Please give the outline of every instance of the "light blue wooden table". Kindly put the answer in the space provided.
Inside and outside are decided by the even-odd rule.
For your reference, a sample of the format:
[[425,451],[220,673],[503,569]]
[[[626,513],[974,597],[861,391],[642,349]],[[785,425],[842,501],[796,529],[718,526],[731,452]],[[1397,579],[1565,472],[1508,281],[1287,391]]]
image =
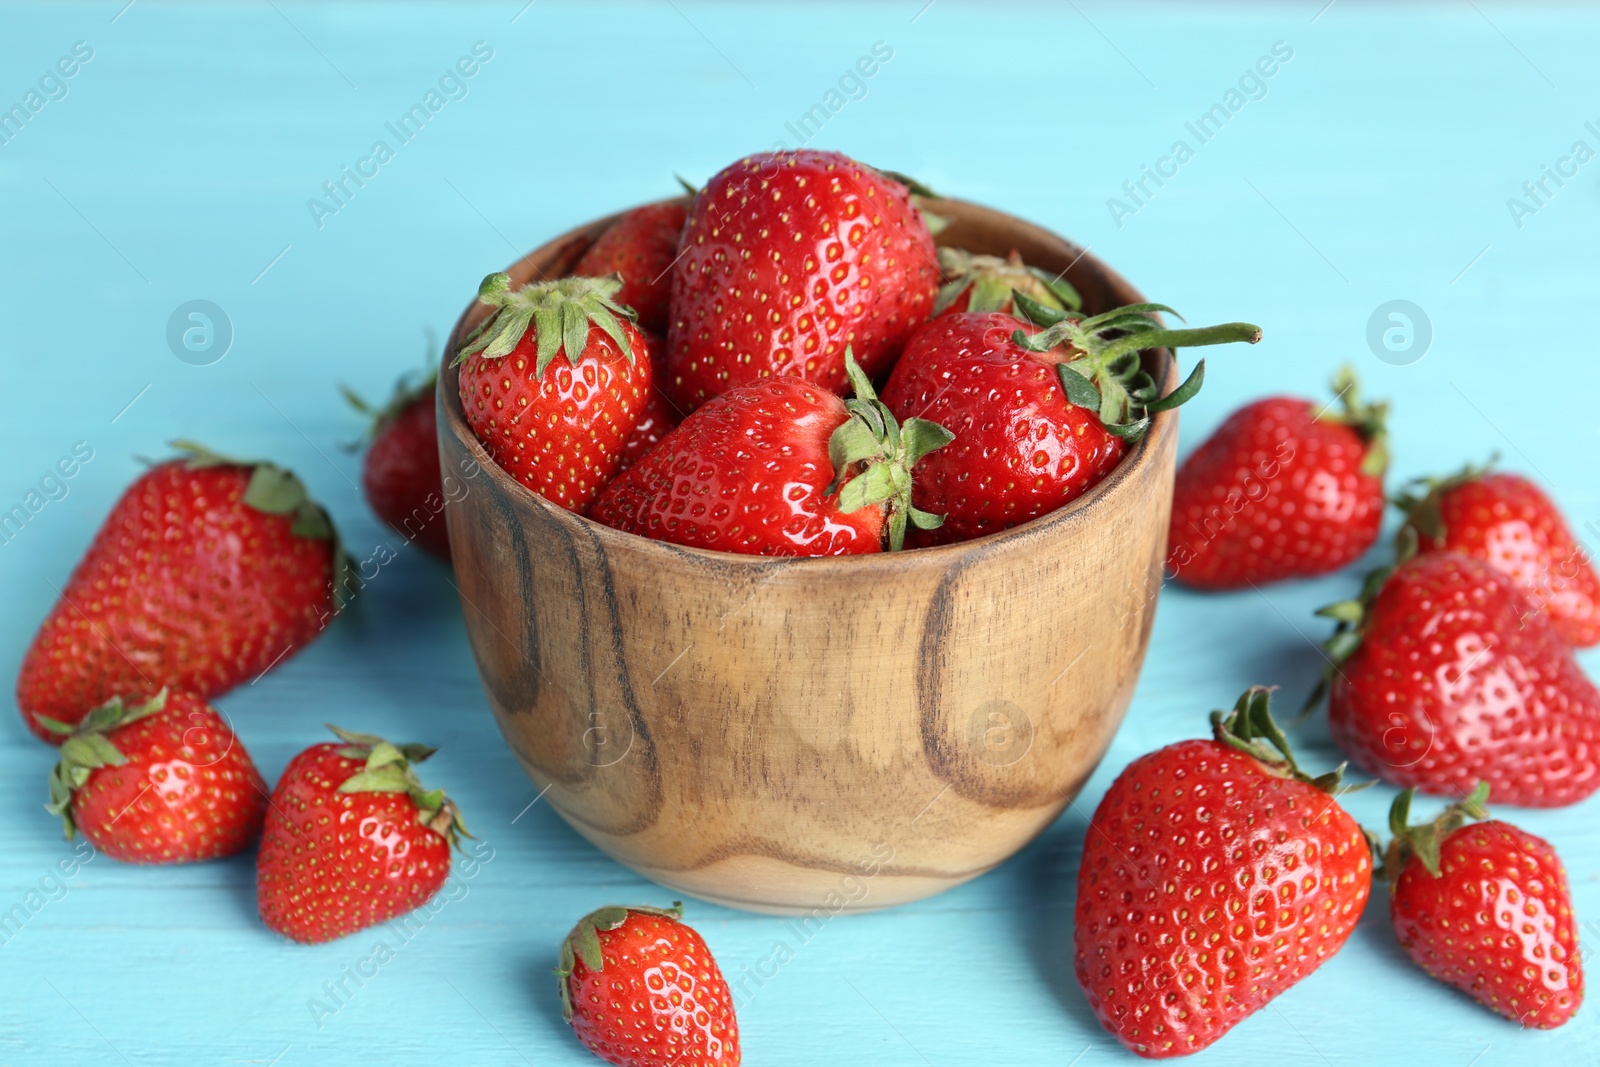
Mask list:
[[[1394,397],[1398,474],[1442,471],[1495,450],[1548,487],[1599,550],[1600,363],[1591,351],[1600,205],[1600,17],[1582,10],[1467,2],[1394,12],[1324,0],[1220,10],[925,2],[766,5],[493,3],[479,6],[252,4],[205,9],[111,3],[0,8],[0,109],[0,132],[1,512],[22,501],[79,441],[94,457],[0,546],[0,676],[12,678],[31,632],[141,456],[179,435],[288,461],[306,476],[363,556],[394,537],[367,512],[355,483],[359,461],[337,447],[360,431],[334,390],[341,380],[374,395],[424,355],[424,329],[444,333],[482,275],[564,228],[705,177],[743,152],[801,141],[838,148],[1067,232],[1194,321],[1255,320],[1267,331],[1259,348],[1216,353],[1204,395],[1183,414],[1188,445],[1244,399],[1279,389],[1314,395],[1339,361],[1353,361],[1376,393]],[[367,963],[385,930],[309,950],[277,940],[255,919],[250,859],[156,871],[94,858],[65,880],[51,875],[71,852],[40,806],[51,755],[10,716],[0,729],[0,913],[21,903],[27,919],[0,935],[0,1064],[579,1064],[591,1061],[562,1026],[549,974],[556,944],[576,916],[602,901],[663,901],[667,895],[596,853],[540,803],[502,744],[481,695],[447,573],[412,550],[380,572],[361,611],[293,662],[221,701],[269,779],[329,721],[443,746],[428,775],[458,797],[489,856],[381,969]],[[1071,912],[1084,821],[1113,775],[1138,753],[1201,731],[1206,711],[1258,681],[1301,693],[1318,671],[1316,605],[1348,594],[1352,575],[1226,597],[1164,594],[1145,672],[1121,735],[1081,798],[1038,843],[978,882],[918,905],[829,923],[741,1005],[750,1064],[1088,1064],[1132,1062],[1092,1021],[1071,974]],[[1199,1060],[1219,1064],[1357,1064],[1391,1056],[1430,1066],[1600,1062],[1596,1003],[1556,1034],[1524,1033],[1423,977],[1392,944],[1381,890],[1346,950]],[[1599,801],[1564,811],[1511,815],[1558,845],[1571,873],[1586,948],[1600,944]],[[691,903],[689,912],[736,983],[787,935],[780,921]],[[228,325],[197,351],[168,345],[169,317],[196,299],[221,307]],[[1368,345],[1369,318],[1394,299],[1423,309],[1409,352]],[[1357,816],[1377,823],[1393,792],[1383,786],[1350,799]],[[1318,721],[1298,733],[1313,764],[1336,758]],[[870,79],[843,78],[875,47],[890,54]]]

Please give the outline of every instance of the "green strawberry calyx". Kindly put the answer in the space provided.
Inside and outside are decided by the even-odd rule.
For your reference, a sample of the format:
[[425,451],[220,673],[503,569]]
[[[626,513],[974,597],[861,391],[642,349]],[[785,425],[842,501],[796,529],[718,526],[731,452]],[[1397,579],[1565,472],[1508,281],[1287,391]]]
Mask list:
[[908,524],[927,531],[941,526],[945,519],[912,506],[912,469],[923,457],[954,440],[954,434],[934,422],[914,417],[899,423],[886,405],[879,400],[872,385],[847,346],[845,357],[846,371],[854,390],[854,397],[843,402],[850,417],[831,433],[828,452],[836,475],[824,491],[825,495],[838,494],[837,506],[842,513],[850,513],[865,507],[887,505],[888,544],[892,552],[903,548]]
[[946,280],[938,291],[933,310],[934,315],[940,314],[964,293],[968,293],[967,311],[972,312],[1008,311],[1014,306],[1013,293],[1020,293],[1036,304],[1058,312],[1081,310],[1082,300],[1077,290],[1058,275],[1026,265],[1015,249],[1005,258],[976,254],[954,247],[940,247],[937,252],[939,265]]
[[330,724],[325,725],[346,745],[338,749],[340,756],[363,762],[363,768],[338,786],[338,792],[346,794],[373,793],[406,794],[417,808],[417,821],[446,839],[454,848],[461,849],[461,836],[473,837],[463,823],[459,810],[442,790],[426,790],[416,774],[414,765],[431,757],[437,750],[422,744],[395,745],[377,736],[346,731]]
[[1383,855],[1382,867],[1379,873],[1389,880],[1391,887],[1397,882],[1408,860],[1414,856],[1433,877],[1440,876],[1440,852],[1443,841],[1468,821],[1486,819],[1489,815],[1486,805],[1489,794],[1489,784],[1480,780],[1468,796],[1449,806],[1431,822],[1414,825],[1410,824],[1410,807],[1415,795],[1415,788],[1406,788],[1395,799],[1390,810],[1389,821],[1392,840]]
[[1211,720],[1215,740],[1255,759],[1271,774],[1307,783],[1335,797],[1367,786],[1347,785],[1342,781],[1347,764],[1341,763],[1332,771],[1319,776],[1312,776],[1301,770],[1292,752],[1286,735],[1271,716],[1270,706],[1271,688],[1253,685],[1242,694],[1230,712],[1212,711]]
[[559,352],[575,365],[582,359],[591,325],[598,326],[618,347],[632,365],[636,356],[622,320],[634,321],[634,310],[614,301],[623,281],[617,274],[601,277],[573,277],[529,284],[513,291],[510,276],[502,272],[488,275],[480,285],[477,301],[495,310],[470,333],[454,359],[456,365],[477,352],[487,359],[501,358],[512,352],[532,328],[536,345],[535,375],[542,375]]
[[1149,430],[1153,414],[1180,406],[1199,393],[1204,380],[1204,360],[1200,361],[1186,380],[1173,392],[1161,397],[1159,384],[1143,369],[1139,353],[1148,349],[1202,346],[1240,342],[1253,344],[1260,341],[1263,331],[1253,324],[1237,322],[1199,328],[1167,329],[1156,315],[1163,312],[1182,318],[1166,304],[1138,303],[1086,318],[1079,312],[1053,309],[1020,293],[1015,297],[1018,318],[1045,328],[1032,336],[1020,328],[1011,335],[1015,344],[1031,352],[1045,353],[1065,343],[1079,355],[1056,365],[1068,401],[1096,413],[1106,430],[1130,443],[1140,441]]
[[1331,385],[1340,408],[1336,412],[1331,405],[1316,416],[1319,421],[1336,423],[1350,427],[1361,437],[1366,446],[1366,452],[1360,467],[1361,474],[1381,479],[1388,469],[1390,457],[1388,443],[1387,419],[1389,407],[1388,401],[1368,402],[1361,399],[1358,379],[1352,366],[1345,364],[1334,376]]
[[349,604],[360,585],[355,562],[345,549],[338,531],[326,509],[313,499],[303,482],[291,471],[269,461],[235,459],[215,452],[193,441],[181,439],[168,442],[189,470],[223,467],[237,467],[250,471],[250,477],[242,498],[245,505],[264,514],[287,517],[292,520],[291,533],[299,537],[331,542],[333,565],[331,584],[335,613],[343,611]]
[[1434,542],[1443,541],[1447,533],[1442,511],[1442,500],[1445,494],[1461,486],[1480,480],[1493,471],[1499,460],[1498,454],[1492,454],[1486,462],[1476,466],[1469,464],[1450,476],[1416,478],[1406,483],[1391,503],[1404,514],[1403,524],[1397,534],[1397,547],[1415,551],[1415,543],[1425,539]]
[[67,737],[60,747],[60,758],[49,775],[49,803],[45,805],[47,811],[62,818],[65,838],[73,841],[77,830],[73,809],[73,800],[77,790],[86,784],[93,771],[108,766],[124,766],[128,760],[107,735],[121,727],[164,710],[168,697],[168,689],[164,688],[143,703],[128,702],[121,697],[114,697],[90,712],[74,726],[43,716],[36,716],[36,721],[49,731]]
[[1323,672],[1304,703],[1301,715],[1310,714],[1327,695],[1334,679],[1363,643],[1367,619],[1372,606],[1383,587],[1401,564],[1415,555],[1416,543],[1414,537],[1407,548],[1404,544],[1393,563],[1379,567],[1368,573],[1356,597],[1326,605],[1315,612],[1317,616],[1333,620],[1336,624],[1334,631],[1321,647],[1325,662]]
[[581,959],[590,973],[603,972],[605,961],[598,934],[620,929],[633,914],[682,921],[682,902],[675,902],[669,909],[661,909],[644,906],[606,906],[592,912],[580,920],[562,943],[555,973],[558,979],[564,1020],[570,1024],[574,1014],[569,980],[575,969],[577,960]]
[[351,408],[368,419],[368,427],[362,438],[348,446],[349,451],[357,451],[362,445],[376,439],[386,428],[419,401],[432,398],[436,388],[438,376],[438,366],[433,354],[436,349],[437,341],[431,330],[426,330],[428,341],[424,365],[419,372],[408,372],[397,380],[387,401],[380,407],[369,402],[349,386],[341,383],[339,387],[340,393]]

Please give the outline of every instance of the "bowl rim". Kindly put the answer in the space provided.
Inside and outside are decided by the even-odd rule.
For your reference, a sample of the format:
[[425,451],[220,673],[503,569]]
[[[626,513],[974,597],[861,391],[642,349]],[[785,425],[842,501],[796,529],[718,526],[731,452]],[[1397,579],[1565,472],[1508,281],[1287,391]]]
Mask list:
[[[1096,511],[1114,506],[1105,502],[1149,474],[1168,439],[1176,434],[1177,409],[1155,413],[1149,431],[1107,475],[1079,497],[1050,512],[1009,529],[951,544],[842,556],[774,556],[731,553],[661,541],[611,528],[550,501],[510,476],[489,453],[466,422],[459,392],[459,376],[453,358],[477,301],[474,296],[456,320],[442,352],[435,403],[442,424],[502,492],[515,493],[572,532],[594,539],[603,552],[624,551],[671,561],[697,560],[725,567],[742,566],[757,570],[793,567],[902,567],[924,561],[947,568],[963,556],[989,552],[1009,542],[1034,540],[1060,526],[1084,522]],[[1073,266],[1081,263],[1110,287],[1124,292],[1128,303],[1146,302],[1146,298],[1120,274],[1077,243],[1038,224],[989,207],[953,197],[929,198],[931,205],[946,205],[1033,228],[1077,251]],[[634,207],[571,228],[521,256],[505,270],[512,273],[537,256],[576,248],[580,240],[591,242],[606,227]],[[1178,363],[1169,348],[1151,348],[1164,367],[1161,384],[1163,396],[1177,386]],[[638,206],[686,201],[681,195]]]

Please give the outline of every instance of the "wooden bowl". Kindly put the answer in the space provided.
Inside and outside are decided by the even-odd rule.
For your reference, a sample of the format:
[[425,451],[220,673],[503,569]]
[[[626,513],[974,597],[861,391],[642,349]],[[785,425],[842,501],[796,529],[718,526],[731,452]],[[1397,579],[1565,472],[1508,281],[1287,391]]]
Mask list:
[[[966,543],[878,556],[777,560],[678,547],[615,531],[553,505],[515,482],[494,464],[464,421],[451,354],[486,310],[474,304],[461,316],[448,346],[437,397],[443,469],[481,464],[464,497],[445,509],[467,629],[490,704],[512,750],[547,803],[603,852],[672,890],[747,910],[824,916],[900,904],[956,886],[1004,862],[1055,819],[1095,769],[1123,718],[1143,660],[1161,581],[1176,451],[1177,412],[1157,414],[1150,433],[1102,483],[1063,509],[1015,529]],[[1144,300],[1131,286],[1076,245],[1015,217],[956,200],[933,207],[953,220],[939,242],[1002,256],[1015,247],[1030,264],[1065,273],[1093,312]],[[516,283],[564,274],[611,219],[602,219],[538,248],[509,269]],[[1147,367],[1168,392],[1178,379],[1169,352],[1145,352]]]

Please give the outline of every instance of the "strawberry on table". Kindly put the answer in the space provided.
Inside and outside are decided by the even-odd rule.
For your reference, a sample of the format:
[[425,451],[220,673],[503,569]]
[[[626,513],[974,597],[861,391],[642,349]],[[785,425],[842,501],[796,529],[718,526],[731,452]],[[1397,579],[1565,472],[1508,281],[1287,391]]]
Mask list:
[[189,442],[178,441],[178,458],[153,466],[128,488],[107,517],[24,656],[17,687],[17,703],[31,731],[57,744],[62,737],[39,724],[42,716],[70,725],[112,697],[147,698],[167,686],[210,699],[268,670],[314,639],[357,586],[348,558],[327,515],[292,472],[268,462],[230,460]]
[[681,921],[681,904],[668,909],[614,906],[601,908],[580,920],[561,946],[558,976],[564,1017],[590,1052],[619,1067],[738,1067],[741,1061],[737,1022],[730,992],[717,964],[699,934]]
[[908,524],[922,530],[937,526],[940,519],[911,505],[911,471],[925,456],[947,444],[951,437],[942,427],[918,418],[898,423],[875,394],[865,374],[847,350],[844,358],[856,396],[847,402],[801,377],[782,375],[745,384],[701,407],[599,495],[589,517],[613,528],[672,543],[743,554],[804,556],[870,553],[902,548]]
[[441,889],[451,870],[451,849],[465,831],[455,806],[441,790],[425,790],[413,769],[436,750],[415,744],[396,746],[375,736],[351,733],[329,726],[341,741],[312,746],[293,759],[274,789],[257,859],[258,907],[267,927],[299,943],[322,943],[382,923],[421,907]]
[[937,256],[945,281],[938,291],[932,313],[988,312],[1017,313],[1013,294],[1019,292],[1036,304],[1056,311],[1078,311],[1081,307],[1081,297],[1072,285],[1056,274],[1026,265],[1015,249],[1005,258],[976,254],[954,247],[939,247]]
[[1532,481],[1518,475],[1471,467],[1449,478],[1421,480],[1410,485],[1397,503],[1407,513],[1407,525],[1417,536],[1422,551],[1448,550],[1476,557],[1506,574],[1528,597],[1535,609],[1542,610],[1565,640],[1578,648],[1600,644],[1600,582],[1584,547],[1575,539],[1557,506]]
[[1464,795],[1480,781],[1488,783],[1500,801],[1518,806],[1549,807],[1573,804],[1600,789],[1600,695],[1574,659],[1572,649],[1505,575],[1482,561],[1458,553],[1434,551],[1371,574],[1359,598],[1331,605],[1318,613],[1339,622],[1325,648],[1331,664],[1313,702],[1327,689],[1329,725],[1333,738],[1358,767],[1397,785],[1440,795]]
[[628,211],[602,233],[572,268],[572,275],[596,277],[619,275],[623,283],[614,298],[617,303],[634,310],[640,327],[657,334],[665,334],[669,321],[670,275],[688,213],[688,204],[683,199],[646,205]]
[[375,410],[350,389],[343,392],[349,404],[371,418],[368,446],[362,469],[362,488],[374,512],[392,528],[440,559],[451,559],[437,437],[435,395],[437,376],[436,367],[414,382],[408,376],[399,381],[385,407]]
[[843,356],[848,346],[870,378],[885,372],[912,331],[930,315],[938,282],[937,256],[929,229],[906,184],[838,153],[804,150],[752,155],[716,174],[695,197],[673,271],[667,364],[671,378],[667,389],[685,412],[733,388],[765,376],[797,375],[839,394],[848,386]]
[[1346,367],[1333,382],[1340,409],[1284,395],[1258,400],[1236,411],[1186,459],[1176,477],[1169,540],[1168,573],[1196,588],[1229,589],[1330,572],[1355,561],[1377,540],[1384,510],[1383,477],[1388,463],[1385,403],[1362,403],[1353,373]]
[[74,727],[54,724],[63,740],[60,759],[50,776],[50,811],[62,818],[69,841],[79,831],[98,850],[121,862],[151,864],[198,862],[230,855],[249,847],[259,836],[266,808],[267,787],[246,751],[222,717],[202,699],[192,694],[163,690],[142,703],[127,703],[116,697],[88,714]]
[[883,399],[898,419],[923,418],[947,427],[956,441],[918,467],[914,496],[917,507],[947,517],[943,526],[918,536],[915,544],[944,544],[1002,531],[1058,509],[1098,483],[1145,433],[1153,413],[1180,405],[1199,391],[1204,364],[1177,390],[1163,398],[1140,364],[1140,349],[1259,340],[1260,328],[1240,323],[1194,330],[1164,330],[1151,315],[1164,305],[1138,305],[1091,317],[1054,311],[1020,296],[1030,323],[999,312],[946,313],[914,332],[884,389]]
[[480,286],[479,301],[496,309],[469,337],[458,354],[460,397],[467,422],[496,463],[523,485],[568,510],[582,511],[616,472],[624,446],[649,398],[652,378],[647,343],[628,310],[614,300],[622,282],[614,278],[569,278],[512,289],[508,275],[490,274]]
[[1433,978],[1458,988],[1489,1009],[1525,1027],[1551,1029],[1563,1025],[1577,1011],[1583,1000],[1582,956],[1565,868],[1549,842],[1502,821],[1468,822],[1487,818],[1488,786],[1482,785],[1431,823],[1411,827],[1408,814],[1414,791],[1407,789],[1395,800],[1390,817],[1393,838],[1383,863],[1391,888],[1391,917],[1398,940],[1408,956]]
[[1079,876],[1074,937],[1077,978],[1097,1018],[1125,1047],[1149,1059],[1197,1053],[1316,969],[1341,948],[1359,920],[1370,893],[1373,859],[1363,830],[1338,802],[1342,768],[1314,779],[1300,770],[1269,710],[1269,690],[1256,686],[1242,695],[1231,713],[1213,712],[1214,739],[1177,742],[1132,762],[1113,783],[1090,821]]

